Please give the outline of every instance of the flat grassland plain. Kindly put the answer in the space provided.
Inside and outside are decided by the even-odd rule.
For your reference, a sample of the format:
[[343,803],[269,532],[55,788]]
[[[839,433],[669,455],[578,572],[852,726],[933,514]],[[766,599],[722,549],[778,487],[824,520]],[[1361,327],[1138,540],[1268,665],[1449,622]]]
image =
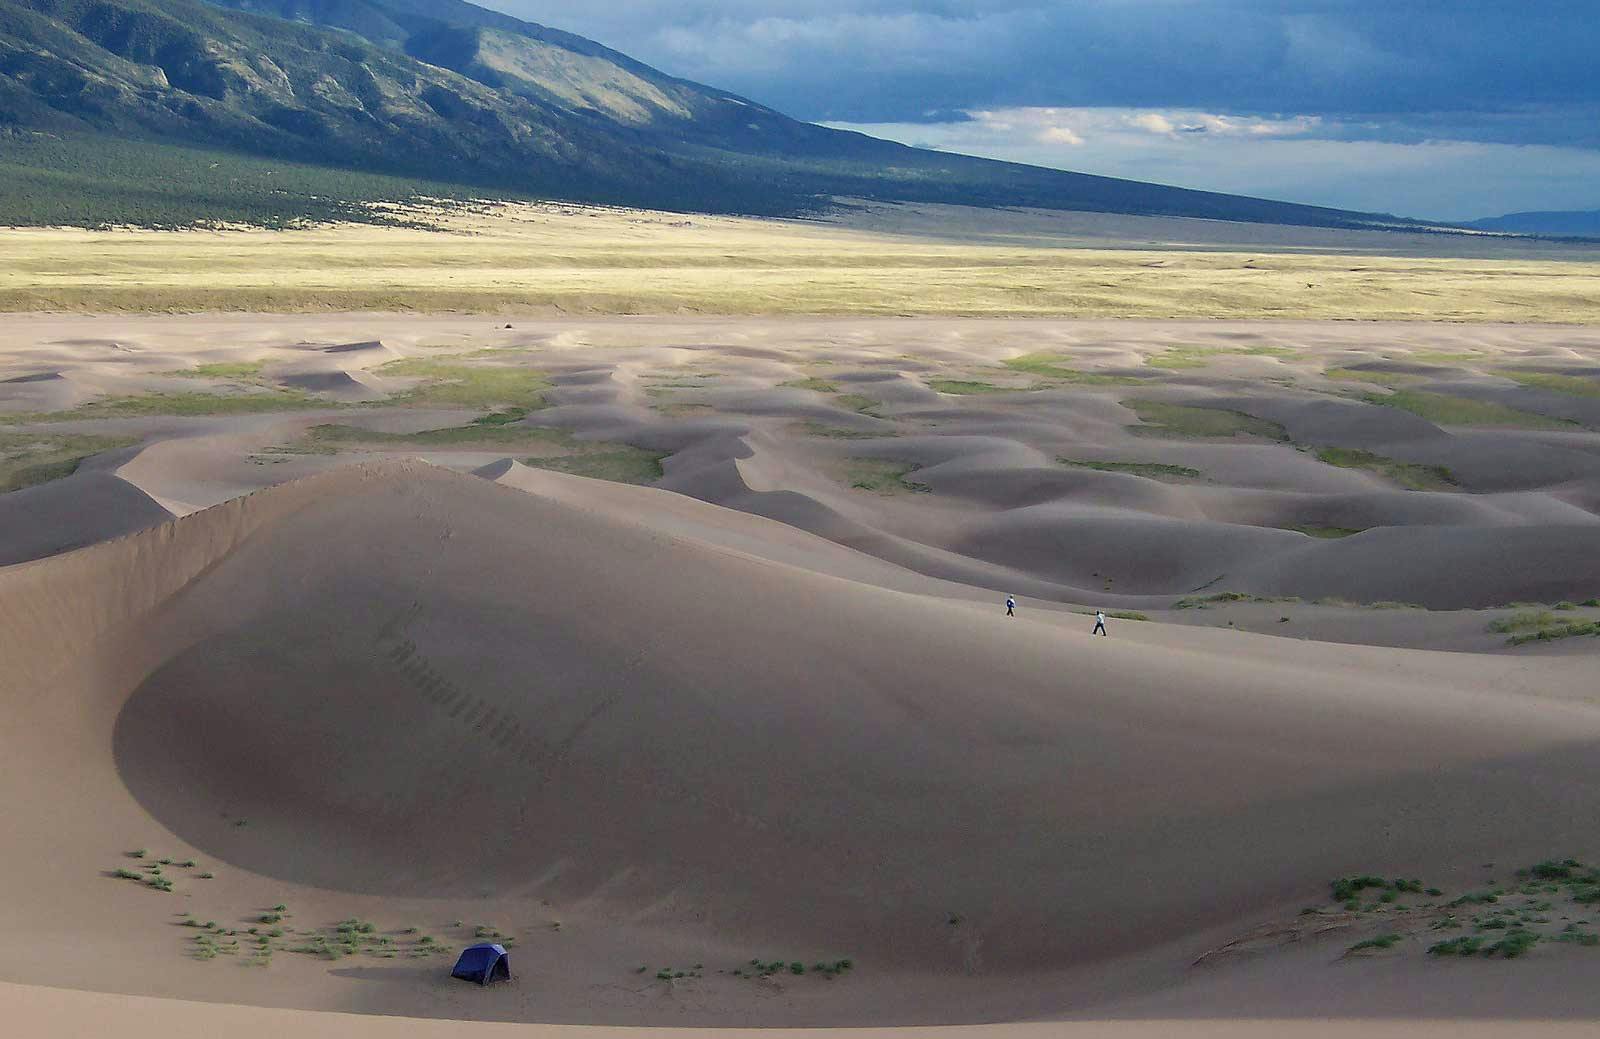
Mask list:
[[435,209],[396,209],[396,218],[423,222],[432,230],[347,224],[292,232],[0,230],[0,310],[101,312],[232,311],[277,312],[372,310],[629,314],[1041,316],[1590,322],[1600,305],[1599,246],[1522,243],[1500,239],[1261,227],[1195,220],[1017,212],[992,214],[953,207],[861,205],[831,223],[675,215],[546,205],[486,204]]
[[[1044,1037],[1581,1035],[1600,1017],[1600,851],[1592,810],[1600,791],[1600,290],[1587,246],[865,206],[831,224],[765,222],[548,206],[407,212],[444,229],[319,227],[296,232],[0,230],[0,476],[0,773],[8,886],[0,902],[0,1020],[28,1034],[518,1036],[648,1038],[664,1028],[847,1028],[859,1039]],[[484,990],[447,979],[455,950],[478,939],[508,944],[517,980]],[[1107,610],[1113,637],[1092,638],[1085,611]]]

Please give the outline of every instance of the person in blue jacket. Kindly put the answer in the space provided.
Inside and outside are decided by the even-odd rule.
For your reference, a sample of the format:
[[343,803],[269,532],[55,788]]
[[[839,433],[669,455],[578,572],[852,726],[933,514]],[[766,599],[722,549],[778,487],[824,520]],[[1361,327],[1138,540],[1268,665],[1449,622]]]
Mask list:
[[1006,616],[1011,617],[1015,615],[1014,613],[1016,604],[1015,600],[1012,596],[1008,595],[1005,602],[1006,608]]

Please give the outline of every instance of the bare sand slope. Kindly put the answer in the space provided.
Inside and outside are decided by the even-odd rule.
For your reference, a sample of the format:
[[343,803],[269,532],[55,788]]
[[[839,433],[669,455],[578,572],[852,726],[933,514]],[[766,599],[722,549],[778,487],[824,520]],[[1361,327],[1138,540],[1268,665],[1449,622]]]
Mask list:
[[[1591,847],[1600,713],[1582,697],[1507,695],[1507,674],[1535,689],[1572,672],[1525,659],[1496,672],[1475,657],[1331,647],[1147,626],[1136,640],[1091,639],[1068,613],[1013,620],[930,586],[838,577],[843,549],[791,534],[767,556],[768,524],[695,502],[655,526],[639,497],[550,473],[533,480],[501,467],[511,487],[409,461],[313,476],[69,555],[0,570],[0,698],[7,715],[0,766],[8,807],[5,848],[17,897],[0,904],[0,977],[36,984],[62,981],[39,947],[67,947],[85,985],[137,993],[326,1009],[528,1020],[753,1024],[971,1021],[1054,1015],[1193,981],[1186,965],[1229,933],[1325,899],[1329,877],[1367,869],[1473,884],[1479,862],[1524,862]],[[541,981],[483,1003],[443,981],[437,960],[329,968],[310,958],[247,971],[234,962],[185,962],[185,914],[250,919],[278,899],[293,906],[298,927],[356,914],[423,921],[505,919],[541,934],[517,947]],[[805,960],[850,956],[861,966],[844,980],[775,988],[714,976],[762,949]],[[157,845],[219,865],[168,896],[104,877],[130,846]],[[638,962],[704,963],[688,988],[633,978]],[[1548,994],[1532,987],[1501,994],[1492,1007],[1518,1018],[1550,1013]],[[1359,1014],[1347,975],[1324,973],[1325,1013]],[[1562,1016],[1600,1013],[1592,988],[1562,987]],[[1480,987],[1458,971],[1428,978],[1468,997]],[[1561,965],[1589,952],[1554,945],[1541,954]]]
[[137,486],[102,471],[83,471],[57,482],[26,488],[0,496],[0,565],[25,562],[103,541],[166,521],[174,514]]
[[[136,1039],[149,1037],[230,1035],[243,1039],[277,1039],[286,1033],[307,1039],[364,1039],[368,1036],[399,1039],[676,1039],[687,1034],[683,1029],[582,1027],[457,1022],[251,1008],[0,984],[0,1002],[12,1023],[34,1036],[57,1037],[116,1034]],[[1347,1021],[1243,1020],[1234,1019],[1194,1020],[1168,1019],[1136,1022],[1037,1023],[928,1029],[901,1028],[831,1029],[825,1034],[833,1039],[1150,1039],[1177,1035],[1189,1039],[1344,1039],[1497,1039],[1513,1028],[1516,1035],[1547,1039],[1576,1039],[1592,1034],[1590,1023],[1375,1019]],[[792,1029],[717,1029],[720,1039],[817,1039],[821,1033]]]

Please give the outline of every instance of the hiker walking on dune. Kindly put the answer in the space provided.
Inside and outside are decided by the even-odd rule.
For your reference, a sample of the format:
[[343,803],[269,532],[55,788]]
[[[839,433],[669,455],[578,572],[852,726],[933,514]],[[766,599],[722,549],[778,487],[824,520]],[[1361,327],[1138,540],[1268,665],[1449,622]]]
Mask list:
[[1006,608],[1006,617],[1013,617],[1016,604],[1014,598],[1008,595],[1008,596],[1005,602]]
[[1105,624],[1105,616],[1103,611],[1097,610],[1095,614],[1095,625],[1091,635],[1097,634],[1108,637]]

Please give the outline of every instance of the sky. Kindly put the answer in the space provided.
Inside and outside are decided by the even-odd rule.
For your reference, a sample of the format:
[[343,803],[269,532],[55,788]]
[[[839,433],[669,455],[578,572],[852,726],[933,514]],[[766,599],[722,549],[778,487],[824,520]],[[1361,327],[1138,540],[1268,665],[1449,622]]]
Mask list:
[[1438,220],[1462,220],[1528,210],[1600,208],[1600,0],[761,0],[479,0],[508,13],[589,37],[675,75],[727,89],[795,116],[922,146],[1118,177]]

